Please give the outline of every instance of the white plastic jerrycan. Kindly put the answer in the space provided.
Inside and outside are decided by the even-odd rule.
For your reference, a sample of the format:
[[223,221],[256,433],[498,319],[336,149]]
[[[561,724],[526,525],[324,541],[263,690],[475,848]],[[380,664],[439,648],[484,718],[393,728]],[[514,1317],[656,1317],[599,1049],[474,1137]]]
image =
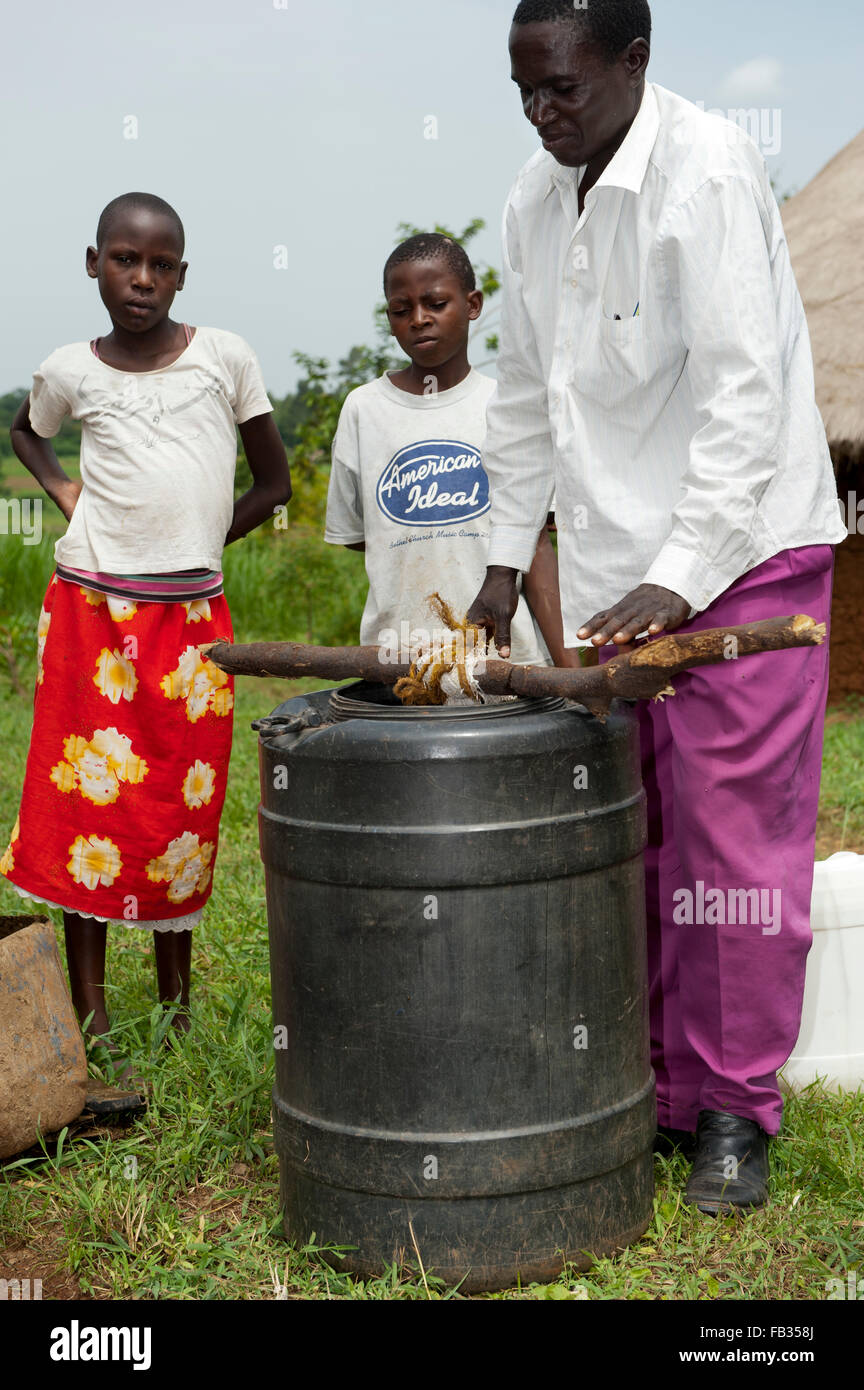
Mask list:
[[799,1089],[820,1078],[831,1089],[855,1090],[864,1084],[864,855],[841,851],[815,865],[811,917],[814,939],[808,959],[801,1030],[793,1053],[783,1069],[782,1076],[788,1087]]

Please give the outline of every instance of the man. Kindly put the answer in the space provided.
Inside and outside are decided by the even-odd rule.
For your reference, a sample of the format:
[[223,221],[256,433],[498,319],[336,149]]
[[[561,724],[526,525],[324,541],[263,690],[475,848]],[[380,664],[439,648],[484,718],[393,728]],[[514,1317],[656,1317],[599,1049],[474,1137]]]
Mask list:
[[[589,640],[606,657],[645,633],[718,627],[800,612],[828,621],[834,545],[844,538],[826,440],[815,402],[809,339],[777,208],[760,152],[738,128],[646,80],[652,18],[646,0],[522,0],[510,34],[512,77],[544,147],[521,170],[505,208],[503,314],[498,389],[489,406],[485,464],[493,489],[489,569],[469,616],[492,632],[506,655],[518,573],[530,567],[538,529],[555,492],[565,644]],[[638,709],[649,817],[646,871],[652,1058],[657,1078],[659,1128],[668,1141],[697,1140],[686,1198],[705,1212],[758,1207],[767,1199],[767,1140],[780,1126],[783,1107],[775,1073],[791,1053],[800,1029],[827,679],[827,646],[726,662],[690,673],[674,698]]]

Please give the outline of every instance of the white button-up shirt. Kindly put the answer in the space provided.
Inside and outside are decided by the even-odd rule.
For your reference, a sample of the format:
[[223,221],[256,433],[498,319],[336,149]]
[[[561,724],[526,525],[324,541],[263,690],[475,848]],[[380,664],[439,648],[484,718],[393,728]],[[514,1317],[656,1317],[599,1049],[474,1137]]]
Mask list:
[[563,167],[542,149],[522,167],[504,213],[502,329],[497,391],[490,401],[484,462],[493,490],[489,563],[529,569],[537,535],[555,493],[565,641],[575,646],[578,627],[644,581],[672,589],[701,611],[745,572],[784,549],[845,539],[824,428],[816,406],[810,340],[778,210],[761,153],[745,132],[655,84],[646,83],[642,104],[624,140],[578,212],[579,170]]

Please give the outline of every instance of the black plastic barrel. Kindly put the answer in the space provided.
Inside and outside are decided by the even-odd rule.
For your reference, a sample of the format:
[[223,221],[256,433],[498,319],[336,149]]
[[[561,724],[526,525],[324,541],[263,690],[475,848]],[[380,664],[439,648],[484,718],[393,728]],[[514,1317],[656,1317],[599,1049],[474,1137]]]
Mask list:
[[605,726],[571,703],[550,699],[468,707],[402,708],[384,688],[360,684],[289,700],[258,724],[262,798],[258,823],[267,890],[276,1068],[273,1113],[285,1231],[289,1239],[354,1247],[333,1263],[368,1276],[403,1258],[470,1292],[555,1277],[565,1259],[581,1268],[641,1236],[652,1215],[655,1100],[648,1041],[643,862],[645,815],[635,718],[617,704]]

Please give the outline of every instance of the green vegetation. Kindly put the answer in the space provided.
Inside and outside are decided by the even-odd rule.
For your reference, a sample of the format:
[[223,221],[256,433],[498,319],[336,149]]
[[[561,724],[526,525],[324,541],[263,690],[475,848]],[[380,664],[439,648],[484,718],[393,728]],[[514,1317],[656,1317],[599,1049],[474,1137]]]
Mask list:
[[821,790],[819,857],[826,857],[833,852],[849,850],[864,854],[864,702],[864,696],[848,696],[843,705],[830,710],[827,718]]

